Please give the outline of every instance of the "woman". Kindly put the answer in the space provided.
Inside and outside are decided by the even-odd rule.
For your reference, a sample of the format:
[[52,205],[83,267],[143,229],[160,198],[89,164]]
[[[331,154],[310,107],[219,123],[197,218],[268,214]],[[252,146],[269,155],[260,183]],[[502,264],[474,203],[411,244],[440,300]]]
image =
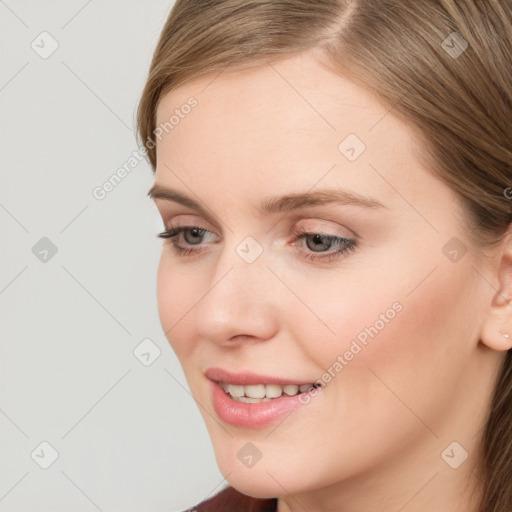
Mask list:
[[512,510],[512,277],[512,121],[512,6],[510,0],[421,0],[398,2],[387,0],[250,0],[176,1],[158,42],[138,111],[139,132],[156,176],[151,192],[166,227],[157,281],[159,312],[164,331],[180,362],[209,432],[220,469],[230,486],[193,509],[203,511],[369,511],[504,512]]

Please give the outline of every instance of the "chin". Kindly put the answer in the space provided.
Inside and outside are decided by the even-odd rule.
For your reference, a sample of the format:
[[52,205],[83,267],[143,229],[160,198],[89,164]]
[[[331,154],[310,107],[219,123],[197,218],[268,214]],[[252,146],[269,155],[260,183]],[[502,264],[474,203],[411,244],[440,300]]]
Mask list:
[[228,483],[237,490],[242,493],[253,498],[264,499],[275,498],[290,493],[294,493],[307,486],[308,482],[300,482],[300,473],[279,461],[273,464],[274,461],[265,461],[262,459],[256,463],[253,467],[248,468],[243,465],[238,458],[235,452],[228,454],[225,445],[223,453],[217,457],[217,464],[221,472]]
[[276,480],[280,481],[278,476],[275,480],[265,473],[257,476],[253,475],[249,472],[242,474],[238,472],[232,472],[226,479],[230,485],[240,492],[248,496],[259,499],[271,499],[288,493],[284,491],[282,486],[277,483]]

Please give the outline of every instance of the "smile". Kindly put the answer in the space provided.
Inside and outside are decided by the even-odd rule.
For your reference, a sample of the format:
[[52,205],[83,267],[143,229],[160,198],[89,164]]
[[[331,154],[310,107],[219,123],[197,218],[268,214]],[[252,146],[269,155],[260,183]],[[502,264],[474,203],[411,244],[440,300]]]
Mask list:
[[220,381],[219,384],[225,392],[234,400],[247,403],[256,403],[263,402],[278,398],[284,395],[290,397],[310,391],[312,389],[319,387],[317,384],[288,384],[283,386],[276,384],[264,384],[246,385],[230,384]]

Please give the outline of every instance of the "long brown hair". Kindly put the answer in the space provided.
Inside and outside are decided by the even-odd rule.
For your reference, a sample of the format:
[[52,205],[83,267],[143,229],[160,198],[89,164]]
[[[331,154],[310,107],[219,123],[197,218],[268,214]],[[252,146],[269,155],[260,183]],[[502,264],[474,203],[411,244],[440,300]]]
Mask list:
[[[512,220],[511,202],[504,191],[512,185],[512,0],[177,0],[165,24],[156,48],[138,110],[138,131],[152,167],[156,169],[155,133],[156,109],[163,95],[191,79],[227,68],[240,70],[315,47],[324,49],[334,67],[380,98],[396,116],[400,117],[416,130],[423,142],[425,163],[460,196],[467,212],[466,232],[475,247],[483,251],[501,242]],[[512,351],[508,351],[499,372],[480,446],[479,475],[483,490],[479,512],[512,512]]]

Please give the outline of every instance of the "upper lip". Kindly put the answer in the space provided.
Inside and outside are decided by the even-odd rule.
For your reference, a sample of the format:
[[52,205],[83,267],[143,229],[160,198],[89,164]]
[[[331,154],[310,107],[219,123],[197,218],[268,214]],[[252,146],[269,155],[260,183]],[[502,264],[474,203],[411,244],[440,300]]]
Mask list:
[[213,367],[207,369],[205,373],[206,377],[215,382],[224,382],[228,384],[239,385],[273,384],[284,386],[291,384],[295,384],[299,385],[304,384],[311,384],[315,381],[306,381],[302,379],[287,379],[265,375],[261,375],[250,372],[231,372],[221,368]]

